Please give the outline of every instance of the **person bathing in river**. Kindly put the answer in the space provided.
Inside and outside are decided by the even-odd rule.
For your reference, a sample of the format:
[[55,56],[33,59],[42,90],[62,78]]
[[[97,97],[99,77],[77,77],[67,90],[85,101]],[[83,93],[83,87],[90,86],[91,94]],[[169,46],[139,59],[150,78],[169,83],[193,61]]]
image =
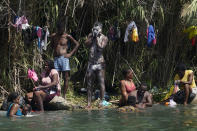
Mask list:
[[[60,80],[59,75],[56,69],[54,69],[54,62],[50,60],[48,61],[46,61],[44,65],[45,66],[45,70],[41,75],[41,84],[33,89],[33,92],[28,93],[26,96],[26,100],[27,102],[32,104],[32,106],[36,106],[39,111],[43,112],[44,110],[44,103],[47,103],[51,101],[56,95],[59,96],[60,96],[61,87],[60,86]],[[32,101],[31,99],[32,97]]]
[[[55,33],[51,35],[51,45],[54,50],[54,64],[55,68],[59,73],[60,76],[62,72],[64,81],[63,92],[63,97],[65,98],[66,93],[68,88],[69,76],[70,71],[69,58],[75,53],[79,46],[79,44],[72,36],[65,33],[65,22],[61,22],[63,21],[59,22],[58,21],[57,28],[57,33]],[[75,46],[72,51],[68,52],[70,53],[67,52],[68,48],[68,42],[69,38],[75,45]]]
[[127,70],[123,70],[122,74],[123,72],[124,79],[120,81],[121,85],[121,98],[119,102],[119,105],[122,106],[123,106],[127,104],[128,96],[130,93],[136,90],[136,87],[133,81],[133,75],[131,70],[129,69]]
[[151,107],[153,103],[152,100],[152,94],[150,94],[147,90],[147,85],[144,83],[143,83],[138,90],[135,90],[128,94],[128,104],[129,104],[131,100],[129,99],[133,97],[137,98],[136,99],[136,102],[135,107],[140,108]]
[[180,104],[182,104],[186,105],[191,102],[194,97],[194,95],[196,94],[192,93],[196,87],[196,84],[194,78],[194,74],[192,70],[187,70],[185,65],[183,64],[179,64],[176,69],[177,73],[175,76],[174,81],[175,79],[175,84],[179,86],[180,90],[181,91],[179,91],[175,94],[173,100],[174,98],[174,101]]
[[14,92],[12,93],[8,96],[8,102],[11,103],[8,108],[7,112],[7,116],[11,117],[16,116],[20,116],[27,115],[27,113],[31,111],[31,106],[29,105],[23,105],[22,109],[19,103],[20,99],[20,95],[18,93]]
[[95,76],[97,76],[100,87],[100,97],[101,101],[99,105],[100,106],[104,106],[108,104],[104,99],[105,87],[105,80],[104,82],[105,74],[105,61],[103,55],[103,51],[107,44],[108,40],[108,38],[104,35],[102,33],[102,25],[100,22],[96,22],[93,27],[92,29],[92,33],[89,34],[87,39],[85,42],[86,46],[90,48],[89,61],[88,60],[87,76],[86,74],[87,80],[87,85],[88,99],[88,103],[87,108],[91,108],[92,92],[92,87],[93,81]]

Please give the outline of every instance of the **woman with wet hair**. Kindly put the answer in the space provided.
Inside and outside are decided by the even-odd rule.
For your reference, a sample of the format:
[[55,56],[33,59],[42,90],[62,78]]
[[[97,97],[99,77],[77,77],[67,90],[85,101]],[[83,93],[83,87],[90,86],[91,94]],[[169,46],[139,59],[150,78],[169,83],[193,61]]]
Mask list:
[[129,69],[125,70],[123,70],[123,73],[122,71],[124,78],[124,79],[120,81],[121,87],[120,86],[121,90],[121,98],[119,102],[120,106],[123,106],[127,104],[128,96],[129,92],[130,94],[131,92],[136,90],[136,87],[133,81],[133,74],[131,70]]
[[20,95],[18,93],[14,92],[12,93],[8,96],[8,103],[10,103],[9,107],[7,111],[7,116],[11,117],[16,116],[22,116],[28,114],[26,113],[31,111],[31,106],[27,105],[24,105],[23,108],[21,108],[19,103],[20,99]]

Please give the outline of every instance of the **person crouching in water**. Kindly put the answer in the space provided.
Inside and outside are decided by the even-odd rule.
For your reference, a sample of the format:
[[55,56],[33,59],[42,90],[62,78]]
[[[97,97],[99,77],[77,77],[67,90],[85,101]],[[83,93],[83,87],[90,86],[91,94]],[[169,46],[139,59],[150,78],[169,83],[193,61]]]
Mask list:
[[180,91],[177,92],[174,96],[173,100],[179,104],[183,104],[186,105],[192,101],[195,96],[196,95],[192,93],[192,91],[195,87],[196,89],[196,84],[194,78],[194,74],[192,70],[186,70],[186,66],[183,64],[179,64],[176,69],[177,73],[175,76],[174,81],[175,79],[175,84],[179,86],[180,90]]
[[8,103],[10,103],[10,104],[7,111],[7,116],[11,117],[16,116],[20,116],[27,115],[27,113],[31,111],[31,106],[27,105],[24,105],[23,108],[21,108],[19,103],[20,99],[20,95],[18,93],[15,92],[11,93],[8,97]]
[[[132,106],[139,108],[151,107],[153,103],[152,100],[152,94],[150,94],[147,90],[147,86],[144,82],[143,85],[142,83],[139,89],[132,92],[128,94],[127,106],[128,104],[129,106],[131,102],[132,103],[131,107]],[[136,99],[136,104],[133,104],[133,101],[135,100],[131,100],[129,99],[133,99],[134,96]]]

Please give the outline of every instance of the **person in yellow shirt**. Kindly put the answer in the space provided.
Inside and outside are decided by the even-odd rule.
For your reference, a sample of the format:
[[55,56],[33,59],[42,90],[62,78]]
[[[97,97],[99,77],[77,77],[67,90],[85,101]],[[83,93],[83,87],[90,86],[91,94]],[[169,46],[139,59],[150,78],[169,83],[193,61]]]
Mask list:
[[[181,64],[177,66],[176,71],[177,69],[177,74],[175,76],[174,81],[175,79],[175,84],[177,84],[181,90],[182,93],[184,93],[180,95],[184,96],[183,104],[186,105],[190,102],[191,102],[190,96],[192,93],[192,88],[195,88],[196,86],[196,84],[194,78],[194,74],[192,70],[187,70],[185,65],[183,64]],[[175,98],[176,100],[176,95]]]

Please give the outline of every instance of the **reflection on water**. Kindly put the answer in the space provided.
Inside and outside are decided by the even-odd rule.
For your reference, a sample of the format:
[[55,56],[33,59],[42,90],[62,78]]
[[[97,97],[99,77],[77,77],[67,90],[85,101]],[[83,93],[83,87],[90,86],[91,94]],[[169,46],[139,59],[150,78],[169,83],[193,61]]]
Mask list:
[[46,112],[42,114],[36,116],[30,117],[25,117],[13,119],[10,119],[4,116],[0,112],[0,131],[9,131],[13,130],[22,131],[121,131],[131,131],[129,130],[137,131],[141,131],[160,130],[164,131],[175,130],[197,130],[197,106],[192,105],[186,106],[188,107],[180,106],[174,108],[156,105],[151,108],[149,108],[140,112],[123,113],[115,110],[88,111],[77,111],[73,112],[65,111],[56,111]]

